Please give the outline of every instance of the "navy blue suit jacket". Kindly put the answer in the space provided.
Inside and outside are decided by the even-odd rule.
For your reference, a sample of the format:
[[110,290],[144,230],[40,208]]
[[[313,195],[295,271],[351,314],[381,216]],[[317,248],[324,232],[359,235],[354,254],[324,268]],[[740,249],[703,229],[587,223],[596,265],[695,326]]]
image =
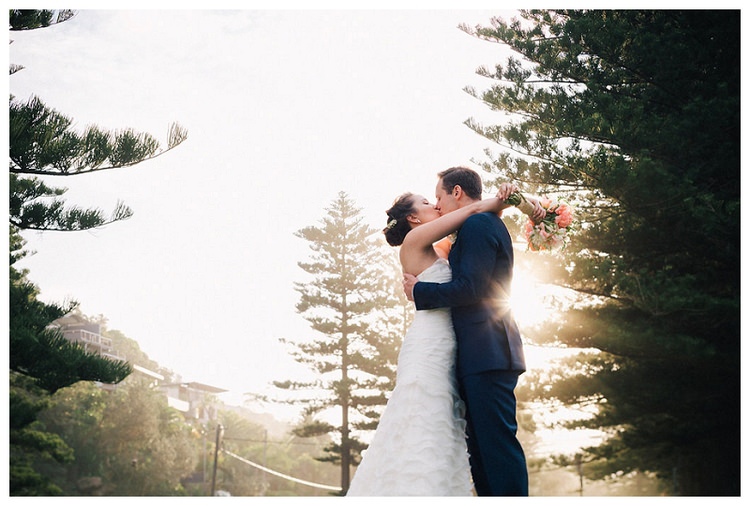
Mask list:
[[449,256],[452,273],[452,281],[443,283],[418,282],[414,288],[414,300],[418,310],[450,307],[457,340],[457,352],[456,373],[459,378],[471,374],[492,370],[524,371],[526,367],[521,337],[509,306],[510,291],[513,269],[513,256],[512,241],[505,225],[495,213],[482,213],[469,217],[459,231]]

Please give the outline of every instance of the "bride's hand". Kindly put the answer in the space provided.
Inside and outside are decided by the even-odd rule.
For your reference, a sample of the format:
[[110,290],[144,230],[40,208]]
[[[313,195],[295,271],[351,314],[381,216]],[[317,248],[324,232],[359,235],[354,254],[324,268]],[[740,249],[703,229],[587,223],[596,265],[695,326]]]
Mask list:
[[515,184],[506,182],[501,184],[498,189],[496,196],[499,200],[504,201],[508,199],[512,194],[519,191],[519,188]]
[[502,183],[499,187],[495,197],[491,199],[486,199],[482,202],[488,206],[487,211],[492,212],[500,213],[505,209],[512,206],[505,202],[511,195],[519,190],[515,184],[511,183]]

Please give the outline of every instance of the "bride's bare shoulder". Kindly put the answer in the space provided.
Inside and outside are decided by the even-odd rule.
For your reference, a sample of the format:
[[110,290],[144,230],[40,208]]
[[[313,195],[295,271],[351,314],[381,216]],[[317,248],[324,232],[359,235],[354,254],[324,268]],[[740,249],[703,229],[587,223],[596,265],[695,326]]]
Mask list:
[[400,254],[400,260],[403,272],[417,276],[433,264],[440,257],[433,247],[422,249],[401,249]]

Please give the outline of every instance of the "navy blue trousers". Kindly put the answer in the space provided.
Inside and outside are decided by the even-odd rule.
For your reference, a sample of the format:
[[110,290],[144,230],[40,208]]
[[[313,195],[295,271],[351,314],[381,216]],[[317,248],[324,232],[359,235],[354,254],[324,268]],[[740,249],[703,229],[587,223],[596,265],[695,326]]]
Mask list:
[[478,496],[528,496],[528,474],[524,452],[516,436],[517,430],[515,389],[520,373],[512,371],[489,371],[467,376],[459,379],[460,394],[466,404],[467,440],[473,480]]

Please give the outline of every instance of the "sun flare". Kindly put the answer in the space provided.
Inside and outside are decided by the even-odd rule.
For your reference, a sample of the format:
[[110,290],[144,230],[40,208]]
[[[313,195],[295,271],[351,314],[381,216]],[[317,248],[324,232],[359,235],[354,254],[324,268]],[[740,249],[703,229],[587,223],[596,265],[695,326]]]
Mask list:
[[556,318],[549,303],[549,299],[552,292],[549,285],[540,282],[533,272],[526,269],[515,268],[510,300],[515,318],[520,326],[532,326]]

